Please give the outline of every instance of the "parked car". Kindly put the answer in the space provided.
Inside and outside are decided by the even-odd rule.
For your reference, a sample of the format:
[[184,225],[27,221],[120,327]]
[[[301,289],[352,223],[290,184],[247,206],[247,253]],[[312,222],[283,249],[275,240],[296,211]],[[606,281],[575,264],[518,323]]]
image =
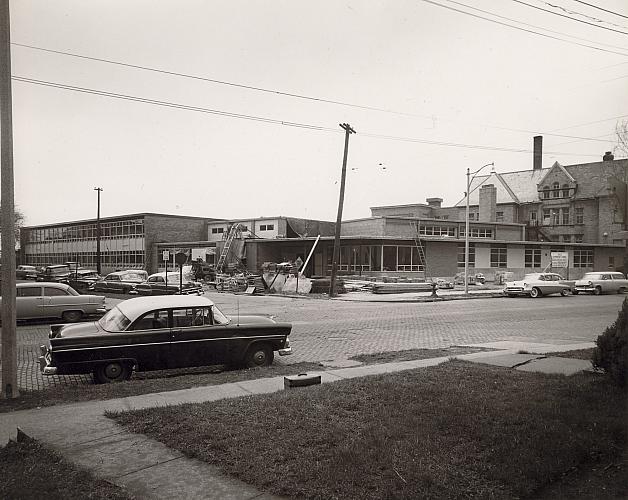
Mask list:
[[60,318],[67,322],[76,322],[86,316],[105,313],[105,297],[93,295],[81,295],[67,284],[50,282],[17,283],[16,298],[16,316],[18,320],[41,318]]
[[628,281],[622,273],[618,272],[588,272],[581,279],[575,282],[575,286],[574,293],[591,293],[598,296],[602,293],[625,293],[628,289]]
[[451,280],[444,278],[437,278],[435,281],[438,289],[452,289],[454,288],[454,284]]
[[145,281],[148,277],[147,272],[142,270],[128,270],[124,271],[119,271],[108,274],[105,278],[95,282],[92,285],[91,290],[98,292],[125,293],[129,293],[134,292],[137,285]]
[[65,282],[80,293],[85,293],[91,290],[91,286],[96,282],[102,278],[96,270],[86,269],[79,269],[70,273],[67,280]]
[[526,295],[535,298],[550,294],[559,293],[564,296],[568,295],[573,287],[573,283],[563,279],[563,277],[554,273],[531,273],[524,276],[523,280],[507,282],[504,289],[504,293],[510,297],[521,295]]
[[161,272],[150,275],[146,281],[135,286],[135,292],[140,295],[154,295],[177,294],[193,294],[202,295],[204,291],[201,283],[191,281],[184,273],[182,287],[180,291],[180,276],[178,272],[171,272],[167,273],[167,282],[166,282],[166,272]]
[[67,281],[69,277],[70,273],[70,267],[66,264],[61,264],[57,265],[53,265],[45,266],[38,274],[36,279],[39,281],[54,282]]
[[19,265],[16,269],[16,279],[29,280],[36,280],[39,271],[36,266],[28,265]]
[[93,373],[95,381],[100,383],[121,381],[129,378],[133,370],[142,371],[189,367],[228,363],[244,364],[250,367],[266,366],[272,364],[275,350],[281,355],[292,354],[289,338],[292,325],[288,323],[277,323],[268,317],[250,316],[227,317],[207,297],[183,296],[163,296],[159,297],[140,297],[122,301],[98,321],[76,325],[52,325],[48,345],[41,346],[40,369],[44,375]]

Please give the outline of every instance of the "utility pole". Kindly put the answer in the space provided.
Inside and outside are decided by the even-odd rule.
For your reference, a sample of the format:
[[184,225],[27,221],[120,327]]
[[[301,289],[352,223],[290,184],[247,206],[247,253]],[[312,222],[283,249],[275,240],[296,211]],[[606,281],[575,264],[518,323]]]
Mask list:
[[97,272],[100,276],[101,272],[101,251],[100,244],[101,236],[100,213],[100,193],[104,190],[100,187],[95,187],[94,190],[97,191],[97,214],[96,237],[96,252],[97,268]]
[[335,236],[333,254],[331,276],[330,282],[329,297],[336,297],[336,280],[338,268],[338,263],[340,251],[340,240],[342,213],[343,209],[345,186],[346,170],[348,151],[349,135],[356,132],[347,122],[342,124],[339,124],[341,128],[345,130],[345,140],[341,179],[340,191],[338,209],[335,230]]
[[0,163],[1,207],[0,220],[2,253],[1,257],[2,273],[1,288],[2,302],[0,314],[2,321],[2,345],[1,349],[2,375],[2,389],[0,398],[18,398],[16,328],[16,273],[14,190],[13,155],[11,71],[9,0],[0,0],[0,144],[1,154]]

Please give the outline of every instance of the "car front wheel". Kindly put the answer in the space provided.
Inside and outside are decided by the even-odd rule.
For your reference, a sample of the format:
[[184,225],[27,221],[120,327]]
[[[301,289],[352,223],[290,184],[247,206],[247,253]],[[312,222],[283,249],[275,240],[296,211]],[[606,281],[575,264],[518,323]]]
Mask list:
[[106,383],[119,382],[130,379],[132,373],[132,369],[127,363],[117,362],[108,362],[97,367],[94,372],[94,379],[96,383]]
[[601,288],[602,287],[598,286],[593,290],[593,294],[596,295],[600,295],[601,293]]
[[535,298],[537,298],[541,296],[542,295],[540,290],[537,288],[535,287],[531,289],[530,293],[530,297]]
[[268,366],[272,364],[274,357],[274,353],[271,347],[267,344],[263,343],[264,344],[256,344],[250,347],[245,358],[245,365],[250,368]]
[[561,295],[563,296],[567,296],[569,294],[569,290],[568,289],[565,289],[561,290]]

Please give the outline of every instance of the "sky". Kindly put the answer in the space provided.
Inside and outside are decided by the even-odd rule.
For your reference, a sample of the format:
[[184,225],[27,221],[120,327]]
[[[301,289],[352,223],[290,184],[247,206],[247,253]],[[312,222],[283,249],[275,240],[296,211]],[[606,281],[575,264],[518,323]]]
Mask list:
[[426,198],[441,197],[445,206],[455,205],[465,194],[467,168],[473,171],[493,162],[497,173],[532,169],[533,135],[544,135],[543,167],[599,161],[615,144],[614,132],[617,120],[628,119],[628,6],[624,0],[524,0],[433,0],[310,1],[288,0],[247,1],[185,0],[23,0],[11,2],[15,202],[29,226],[97,217],[97,187],[101,187],[101,217],[148,212],[231,219],[284,216],[336,221],[345,135],[339,124],[348,122],[357,133],[350,135],[343,220],[370,217],[370,207],[425,202]]

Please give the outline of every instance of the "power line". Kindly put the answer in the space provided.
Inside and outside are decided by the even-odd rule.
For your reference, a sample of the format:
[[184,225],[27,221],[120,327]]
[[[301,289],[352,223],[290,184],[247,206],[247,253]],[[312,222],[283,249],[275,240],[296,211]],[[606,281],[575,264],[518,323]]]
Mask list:
[[[191,74],[182,73],[145,66],[132,64],[113,60],[82,55],[74,53],[55,50],[25,44],[13,43],[13,45],[46,52],[89,60],[136,69],[196,80],[242,88],[249,90],[258,91],[296,98],[329,103],[346,106],[413,117],[426,118],[434,119],[432,117],[401,112],[392,110],[344,102],[336,100],[329,100],[316,97],[308,96],[301,94],[289,93],[277,90],[245,85],[237,83],[214,79]],[[557,137],[596,141],[597,140],[584,137],[564,135],[534,130],[519,129],[507,127],[484,124],[476,122],[467,122],[459,120],[449,120],[445,119],[445,121],[449,121],[478,124],[492,129],[510,131],[519,133],[552,135]]]
[[568,14],[572,14],[586,18],[596,23],[602,23],[621,28],[628,29],[628,27],[597,17],[592,16],[584,13],[566,8],[560,5],[553,4],[549,2],[542,0],[537,0],[542,3],[552,8],[558,9]]
[[[483,145],[468,144],[429,140],[417,138],[406,137],[367,133],[360,133],[360,137],[366,137],[391,140],[442,146],[463,148],[467,149],[484,150],[518,153],[533,153],[533,150],[529,149],[522,149]],[[542,154],[552,155],[596,157],[600,155],[560,152],[547,151]]]
[[570,40],[566,40],[562,38],[549,35],[545,33],[540,33],[536,31],[516,26],[493,19],[491,19],[458,9],[447,5],[441,4],[432,0],[419,0],[421,1],[456,12],[476,18],[525,32],[551,39],[561,41],[567,43],[600,51],[624,56],[628,56],[628,53],[615,51],[601,48],[592,45],[584,44]]
[[552,33],[599,45],[624,50],[627,48],[614,45],[598,42],[557,31],[542,27],[527,23],[491,12],[486,10],[481,9],[453,0],[444,0],[446,1],[472,10],[481,12],[488,15],[520,24]]
[[[235,113],[225,111],[145,98],[141,97],[98,90],[84,87],[80,87],[17,76],[12,76],[13,80],[24,83],[94,95],[177,109],[191,111],[259,122],[335,133],[341,132],[334,128],[304,123],[281,120],[258,116]],[[363,136],[384,139],[452,147],[522,153],[528,153],[533,151],[526,149],[519,149],[494,146],[467,144],[429,140],[425,139],[376,134],[359,134]],[[598,156],[587,154],[548,152],[546,154],[578,156]]]
[[528,7],[546,12],[551,14],[585,24],[598,28],[626,35],[628,35],[628,33],[623,31],[617,30],[609,27],[603,26],[593,23],[579,19],[546,9],[535,5],[529,4],[521,0],[512,0],[512,1]]
[[580,124],[564,127],[558,129],[554,129],[555,131],[562,130],[566,130],[594,124],[603,123],[603,122],[616,120],[628,117],[628,113],[627,115],[622,115],[608,118]]
[[588,6],[602,11],[616,15],[620,17],[628,19],[628,16],[619,13],[606,9],[600,7],[580,0],[572,0],[574,1]]

